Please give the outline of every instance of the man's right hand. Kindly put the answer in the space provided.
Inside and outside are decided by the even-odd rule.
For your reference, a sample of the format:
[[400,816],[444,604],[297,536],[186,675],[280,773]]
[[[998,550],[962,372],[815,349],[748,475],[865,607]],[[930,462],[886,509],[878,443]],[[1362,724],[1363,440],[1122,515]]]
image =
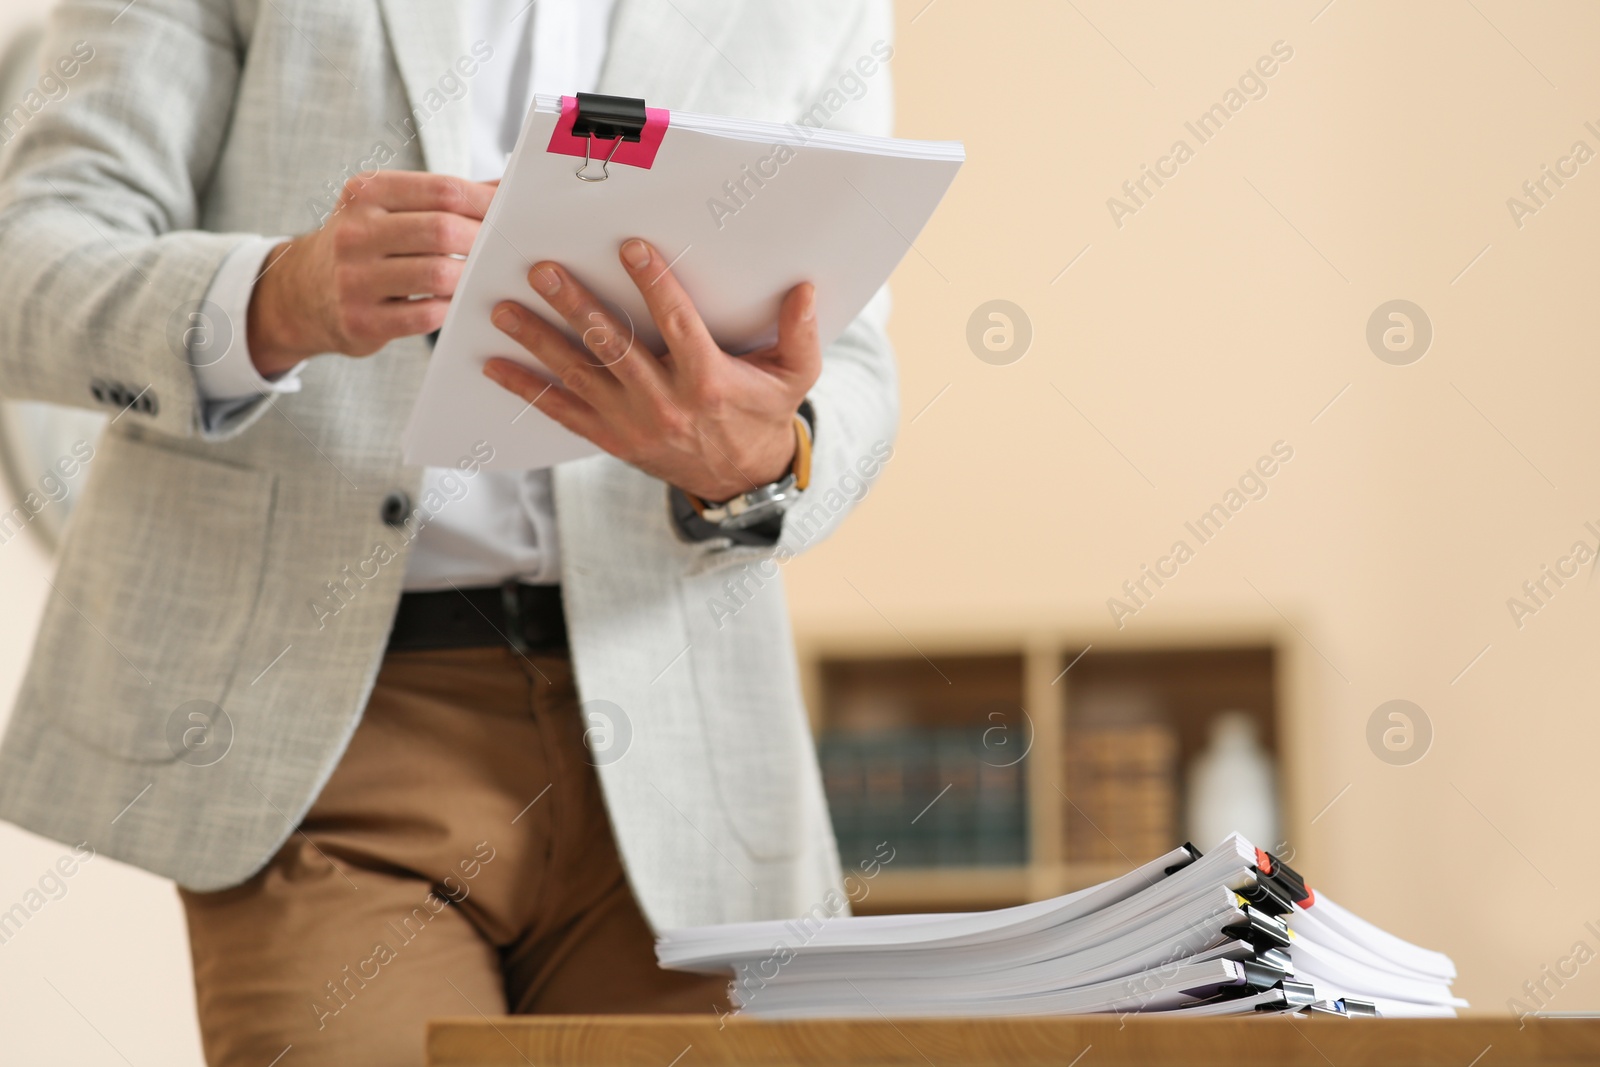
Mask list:
[[464,260],[478,233],[497,183],[478,183],[433,173],[380,170],[348,180],[334,211],[321,228],[274,248],[253,290],[248,312],[247,337],[252,362],[263,377],[281,374],[314,354],[333,352],[354,356],[368,356],[396,338],[429,333],[440,327],[463,270]]

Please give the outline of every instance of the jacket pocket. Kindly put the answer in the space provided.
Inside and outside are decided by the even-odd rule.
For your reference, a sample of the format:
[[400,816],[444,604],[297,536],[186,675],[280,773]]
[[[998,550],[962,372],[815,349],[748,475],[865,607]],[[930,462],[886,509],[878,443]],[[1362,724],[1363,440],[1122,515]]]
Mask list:
[[83,745],[109,755],[144,762],[170,762],[185,753],[184,734],[208,706],[222,706],[254,609],[263,573],[275,481],[273,475],[220,462],[133,437],[106,436],[91,463],[85,494],[69,525],[60,564],[24,690],[24,699],[54,714],[61,730]]

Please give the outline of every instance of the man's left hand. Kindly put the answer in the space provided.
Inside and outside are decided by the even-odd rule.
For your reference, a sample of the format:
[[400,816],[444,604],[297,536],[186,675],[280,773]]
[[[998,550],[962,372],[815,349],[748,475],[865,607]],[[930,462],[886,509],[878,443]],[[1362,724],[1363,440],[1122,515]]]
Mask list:
[[813,285],[804,282],[786,293],[779,312],[777,343],[740,357],[724,352],[712,339],[699,314],[658,251],[639,238],[622,244],[620,260],[646,302],[667,351],[657,355],[642,348],[601,302],[556,263],[537,262],[529,273],[529,283],[582,340],[581,346],[532,311],[512,301],[496,306],[492,322],[538,359],[557,380],[551,381],[509,359],[489,359],[483,373],[568,429],[636,467],[706,501],[719,502],[781,478],[790,470],[796,447],[793,417],[821,370]]

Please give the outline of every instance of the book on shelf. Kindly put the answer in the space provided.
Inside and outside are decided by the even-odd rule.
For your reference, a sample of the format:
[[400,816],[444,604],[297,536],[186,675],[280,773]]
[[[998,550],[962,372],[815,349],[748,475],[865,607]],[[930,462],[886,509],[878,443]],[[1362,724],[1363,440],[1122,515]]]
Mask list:
[[1163,722],[1085,724],[1070,731],[1062,756],[1065,773],[1065,853],[1069,862],[1087,863],[1122,860],[1126,855],[1150,855],[1163,851],[1176,836],[1177,797],[1176,790],[1178,745],[1174,730]]
[[1205,855],[1188,844],[1119,877],[1054,899],[986,912],[852,917],[816,909],[804,918],[666,930],[657,940],[657,960],[668,969],[729,976],[731,1000],[739,1011],[762,1017],[998,1016],[1146,1012],[1198,1015],[1300,1012],[1411,1017],[1452,1016],[1466,1003],[1450,991],[1457,971],[1449,957],[1408,943],[1353,914],[1310,888],[1294,869],[1235,833]]
[[896,851],[896,868],[1019,866],[1027,862],[1026,784],[1023,764],[985,750],[982,728],[933,728],[866,733],[838,732],[825,735],[819,743],[819,758],[841,858],[845,866],[872,855],[880,842],[891,841]]

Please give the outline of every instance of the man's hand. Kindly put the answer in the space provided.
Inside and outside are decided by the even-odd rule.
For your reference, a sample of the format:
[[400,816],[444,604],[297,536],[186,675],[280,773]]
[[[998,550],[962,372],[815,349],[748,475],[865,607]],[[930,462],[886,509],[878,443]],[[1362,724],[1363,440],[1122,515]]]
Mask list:
[[497,183],[475,183],[440,174],[381,170],[350,179],[333,213],[320,229],[274,248],[252,293],[247,329],[249,351],[257,370],[265,376],[282,373],[312,355],[331,351],[353,356],[371,355],[393,339],[432,332],[440,327],[464,266],[463,257],[473,244]]
[[644,298],[667,350],[659,355],[643,350],[603,305],[558,264],[536,263],[528,276],[530,284],[582,339],[583,348],[568,341],[563,332],[520,304],[505,302],[494,308],[493,323],[535,356],[557,378],[557,385],[509,359],[490,359],[484,375],[520,396],[561,425],[646,472],[707,501],[719,502],[783,477],[795,456],[794,415],[822,370],[813,285],[804,282],[787,293],[780,310],[776,345],[741,356],[728,355],[713,341],[694,306],[656,249],[635,238],[622,245],[621,261]]

